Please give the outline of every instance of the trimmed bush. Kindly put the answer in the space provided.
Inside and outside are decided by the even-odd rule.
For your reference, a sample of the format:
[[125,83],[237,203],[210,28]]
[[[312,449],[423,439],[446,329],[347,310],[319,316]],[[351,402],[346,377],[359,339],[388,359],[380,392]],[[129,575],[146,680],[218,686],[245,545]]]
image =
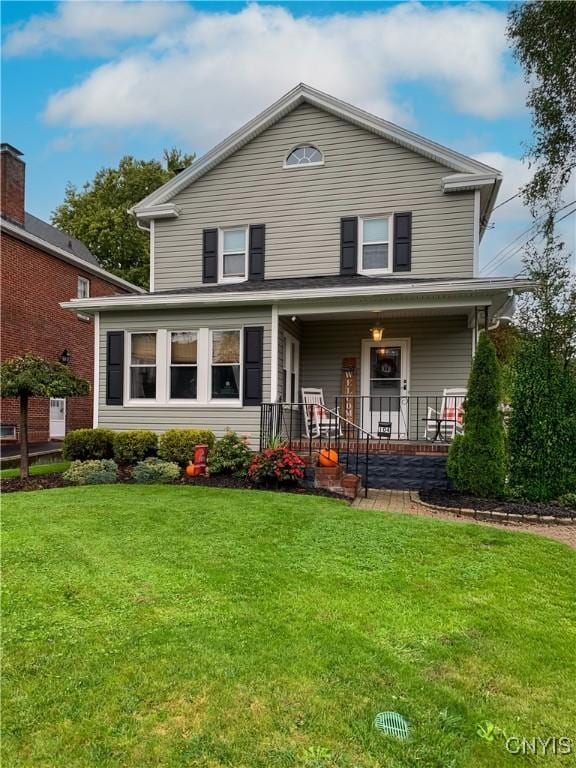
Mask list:
[[297,454],[285,447],[278,448],[268,448],[257,454],[252,459],[248,471],[248,477],[254,484],[268,487],[297,484],[304,476],[304,462]]
[[95,429],[80,429],[71,431],[66,434],[63,444],[63,457],[68,460],[73,461],[81,461],[105,459],[110,459],[113,455],[113,445],[114,431],[106,429],[97,428]]
[[165,461],[174,462],[182,466],[186,465],[194,456],[194,450],[197,445],[202,444],[208,445],[209,450],[213,448],[215,441],[215,437],[213,432],[209,430],[195,429],[172,429],[162,434],[159,439],[158,456]]
[[245,476],[249,466],[252,454],[245,440],[236,433],[232,431],[228,431],[217,443],[209,455],[208,462],[209,475],[217,475],[222,474],[226,475]]
[[567,493],[576,492],[576,373],[553,355],[541,339],[529,339],[523,345],[515,361],[512,388],[512,409],[509,423],[510,483],[520,490],[524,498],[533,501],[549,501]]
[[121,464],[134,464],[156,454],[158,443],[158,438],[156,434],[149,430],[133,430],[129,431],[116,432],[114,436],[113,443],[114,459]]
[[484,497],[499,497],[503,494],[506,475],[506,461],[504,429],[500,412],[501,394],[500,368],[496,356],[495,347],[487,334],[483,333],[480,337],[469,379],[464,414],[464,433],[461,439],[452,442],[447,467],[448,475],[454,487],[458,490]]
[[113,460],[107,459],[100,460],[73,461],[69,468],[63,473],[64,480],[76,485],[85,485],[108,484],[117,482],[118,478],[118,466]]
[[132,477],[135,482],[144,484],[161,483],[171,483],[179,476],[181,471],[177,463],[160,460],[156,458],[150,457],[136,464],[132,472]]

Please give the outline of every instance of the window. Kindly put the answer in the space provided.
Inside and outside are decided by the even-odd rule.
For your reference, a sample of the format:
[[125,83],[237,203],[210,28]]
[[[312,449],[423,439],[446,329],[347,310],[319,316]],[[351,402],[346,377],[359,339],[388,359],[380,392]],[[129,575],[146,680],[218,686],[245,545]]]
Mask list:
[[156,399],[156,333],[150,333],[131,333],[130,338],[130,356],[129,361],[130,373],[129,377],[130,399]]
[[322,165],[324,161],[322,153],[315,147],[311,145],[300,145],[292,150],[288,155],[285,161],[285,167],[304,167],[314,165]]
[[170,399],[197,399],[197,355],[198,341],[197,332],[170,332]]
[[17,436],[16,426],[12,424],[0,424],[0,439],[11,440],[15,440]]
[[247,228],[226,229],[220,231],[220,245],[221,249],[220,266],[220,281],[238,282],[246,279],[247,245]]
[[299,342],[289,334],[285,332],[284,337],[284,356],[283,369],[282,398],[284,402],[293,403],[298,401],[300,347]]
[[360,226],[361,262],[362,264],[361,271],[370,273],[379,272],[390,272],[390,217],[381,217],[379,218],[372,218],[360,219]]
[[240,399],[240,330],[228,330],[226,331],[213,331],[211,341],[211,398],[216,399]]
[[90,280],[82,276],[78,276],[77,287],[77,298],[82,299],[90,297]]

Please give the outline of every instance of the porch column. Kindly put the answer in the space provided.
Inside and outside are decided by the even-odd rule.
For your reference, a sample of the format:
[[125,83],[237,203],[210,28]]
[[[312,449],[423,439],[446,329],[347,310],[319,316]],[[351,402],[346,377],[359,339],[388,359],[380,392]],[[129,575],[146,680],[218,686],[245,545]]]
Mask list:
[[279,331],[278,308],[276,304],[272,305],[271,326],[271,366],[270,389],[270,402],[277,402],[278,398],[278,362],[279,340]]

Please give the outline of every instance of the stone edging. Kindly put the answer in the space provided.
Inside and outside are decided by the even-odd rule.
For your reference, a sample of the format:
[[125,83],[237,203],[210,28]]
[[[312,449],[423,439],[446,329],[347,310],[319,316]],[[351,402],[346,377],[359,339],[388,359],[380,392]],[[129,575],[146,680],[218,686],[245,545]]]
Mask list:
[[495,520],[501,522],[518,522],[532,524],[576,525],[576,518],[550,516],[524,515],[494,511],[475,510],[470,508],[450,507],[443,507],[424,502],[416,491],[414,501],[422,506],[434,511],[473,518],[477,520]]

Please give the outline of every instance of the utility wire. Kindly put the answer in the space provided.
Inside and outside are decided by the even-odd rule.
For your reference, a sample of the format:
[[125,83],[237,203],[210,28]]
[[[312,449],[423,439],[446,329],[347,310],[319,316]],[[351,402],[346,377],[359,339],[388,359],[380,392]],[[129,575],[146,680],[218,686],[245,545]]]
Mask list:
[[517,193],[500,203],[492,209],[492,213],[509,202],[518,197],[521,193],[520,189]]

